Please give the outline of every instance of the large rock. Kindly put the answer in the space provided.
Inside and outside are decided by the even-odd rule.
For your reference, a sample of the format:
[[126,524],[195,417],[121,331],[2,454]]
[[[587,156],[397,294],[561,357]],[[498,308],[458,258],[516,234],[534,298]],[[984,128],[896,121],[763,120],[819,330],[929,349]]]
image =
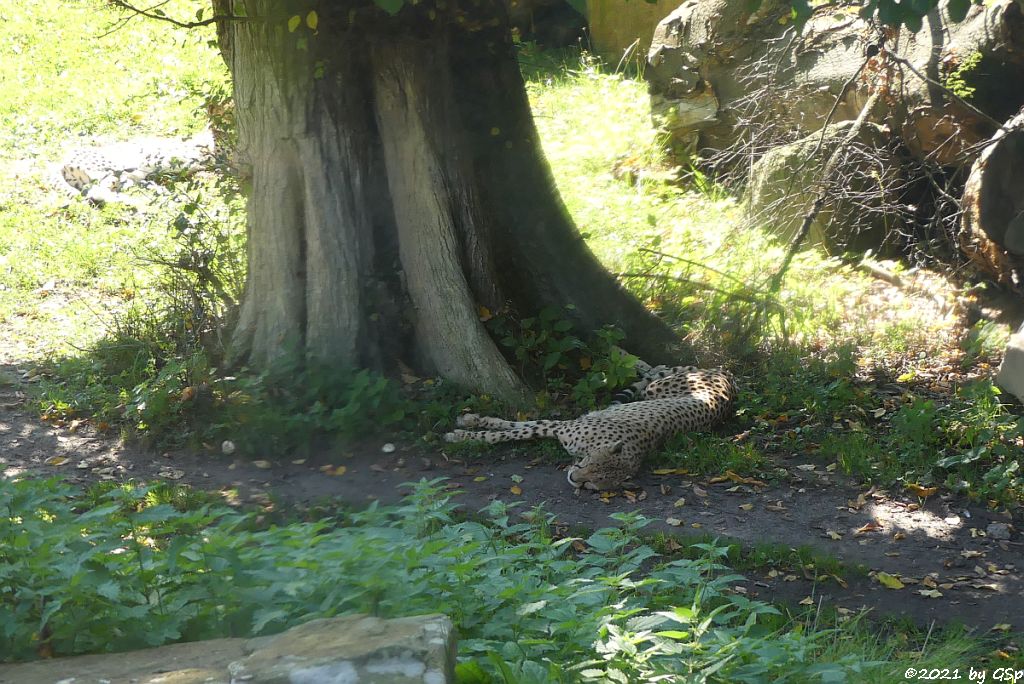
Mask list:
[[100,682],[150,684],[336,684],[443,684],[454,681],[456,641],[450,619],[438,614],[386,620],[359,614],[314,620],[275,636],[252,639],[223,639],[174,645],[125,653],[70,657],[0,667],[0,684],[96,684]]
[[[892,158],[890,137],[886,128],[866,122],[850,146],[839,153],[844,155],[837,176],[827,184],[827,202],[813,221],[805,244],[822,246],[831,253],[872,249],[877,253],[885,251],[887,237],[893,234],[900,213],[892,209],[899,206],[898,198],[890,195],[890,189],[901,187],[899,175],[900,164]],[[853,125],[851,120],[829,126],[823,134],[816,132],[796,142],[774,148],[753,165],[744,199],[744,205],[749,223],[767,228],[785,242],[789,242],[795,235],[819,192],[819,179],[829,155],[842,143]]]
[[1020,401],[1024,404],[1024,324],[1019,330],[1011,337],[1002,362],[997,373],[996,382],[1000,387],[1014,395]]
[[[644,75],[649,80],[654,115],[667,119],[678,147],[723,150],[742,143],[753,154],[778,141],[787,142],[822,128],[837,96],[864,60],[865,48],[876,34],[852,7],[827,3],[818,8],[798,34],[789,20],[790,4],[779,0],[750,3],[731,0],[686,0],[657,26]],[[964,22],[950,21],[944,0],[917,34],[905,30],[884,46],[909,60],[919,72],[939,81],[957,77],[976,90],[972,101],[997,120],[1006,120],[1024,101],[1024,16],[1024,0],[998,0],[972,6]],[[971,145],[992,135],[992,124],[904,68],[892,69],[876,58],[836,107],[832,121],[854,119],[878,82],[890,91],[888,121],[913,155],[943,164],[960,164]],[[976,52],[982,56],[977,64],[967,59]],[[878,73],[889,74],[888,81],[874,77]]]
[[1024,272],[1024,113],[1007,122],[993,137],[974,163],[963,193],[960,238],[961,249],[978,268],[998,282],[1018,291],[1024,290],[1022,279]]

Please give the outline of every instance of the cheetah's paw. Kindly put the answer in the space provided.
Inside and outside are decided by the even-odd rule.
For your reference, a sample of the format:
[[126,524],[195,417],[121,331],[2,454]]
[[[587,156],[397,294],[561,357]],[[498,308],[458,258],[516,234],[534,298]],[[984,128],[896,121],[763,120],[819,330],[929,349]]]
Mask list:
[[481,422],[481,416],[473,413],[469,413],[465,414],[461,414],[456,420],[456,425],[461,428],[476,427],[480,426]]

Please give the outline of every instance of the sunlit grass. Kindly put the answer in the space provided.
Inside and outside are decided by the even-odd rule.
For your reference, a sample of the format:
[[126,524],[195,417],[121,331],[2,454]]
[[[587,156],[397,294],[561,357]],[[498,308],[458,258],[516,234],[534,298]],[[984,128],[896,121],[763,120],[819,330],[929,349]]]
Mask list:
[[[213,29],[185,32],[149,21],[127,21],[99,0],[47,1],[12,0],[0,8],[0,42],[7,47],[0,63],[0,252],[0,336],[7,360],[39,357],[85,347],[103,333],[112,312],[134,298],[150,277],[140,267],[139,256],[165,242],[175,204],[158,205],[146,216],[115,205],[101,210],[57,191],[49,179],[49,169],[72,148],[144,135],[186,136],[204,127],[203,94],[224,86],[227,78],[223,62],[210,44]],[[194,16],[197,4],[189,0],[176,0],[162,5],[166,12]]]
[[914,362],[922,353],[930,359],[955,343],[957,321],[924,295],[897,292],[848,264],[811,249],[801,252],[790,267],[781,292],[771,296],[766,290],[767,282],[780,266],[787,248],[761,227],[746,225],[738,201],[718,191],[704,179],[705,191],[680,189],[673,181],[693,170],[675,167],[666,155],[663,134],[651,120],[646,84],[639,78],[607,70],[588,56],[560,55],[565,67],[546,71],[535,68],[542,56],[526,55],[528,87],[537,124],[562,197],[592,249],[614,273],[656,274],[669,280],[653,281],[640,278],[625,281],[655,308],[682,318],[682,332],[702,338],[704,346],[729,347],[737,319],[750,318],[751,308],[740,299],[749,296],[775,302],[762,343],[778,337],[811,350],[854,343],[868,364]]

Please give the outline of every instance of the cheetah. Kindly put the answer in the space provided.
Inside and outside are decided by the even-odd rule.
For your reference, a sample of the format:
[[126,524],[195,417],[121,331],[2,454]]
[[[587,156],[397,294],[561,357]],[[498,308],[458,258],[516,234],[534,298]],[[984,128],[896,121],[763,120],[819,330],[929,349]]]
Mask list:
[[100,205],[113,201],[131,203],[123,191],[133,186],[156,186],[150,181],[156,176],[162,174],[189,175],[199,170],[213,156],[213,138],[208,132],[186,140],[167,138],[140,138],[97,147],[81,148],[70,151],[52,170],[53,184],[69,194],[84,196],[87,200]]
[[[680,432],[704,430],[730,416],[737,393],[736,382],[731,373],[720,368],[700,369],[693,367],[652,367],[644,365],[641,380],[616,398],[617,403],[572,420],[507,421],[497,418],[468,414],[459,417],[456,430],[444,435],[447,442],[472,441],[490,443],[549,438],[556,438],[574,459],[567,471],[567,480],[576,489],[602,490],[618,487],[638,471],[643,457],[671,436]],[[638,399],[630,403],[620,403],[629,397]]]

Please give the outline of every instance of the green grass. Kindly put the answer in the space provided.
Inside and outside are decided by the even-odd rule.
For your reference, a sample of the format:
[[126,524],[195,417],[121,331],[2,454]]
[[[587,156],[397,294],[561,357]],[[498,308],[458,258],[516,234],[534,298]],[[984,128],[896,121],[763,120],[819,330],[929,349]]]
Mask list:
[[[185,136],[202,127],[203,94],[225,86],[225,67],[213,48],[206,45],[210,31],[186,33],[134,19],[106,36],[119,22],[119,16],[98,0],[46,1],[10,0],[0,10],[3,44],[11,49],[0,63],[0,212],[5,217],[0,226],[0,342],[20,359],[68,353],[96,341],[114,312],[136,297],[153,277],[140,268],[139,255],[164,244],[177,207],[172,203],[143,218],[114,205],[101,211],[54,191],[46,179],[46,168],[73,147],[143,135]],[[193,2],[174,0],[164,6],[167,11],[195,11]]]

